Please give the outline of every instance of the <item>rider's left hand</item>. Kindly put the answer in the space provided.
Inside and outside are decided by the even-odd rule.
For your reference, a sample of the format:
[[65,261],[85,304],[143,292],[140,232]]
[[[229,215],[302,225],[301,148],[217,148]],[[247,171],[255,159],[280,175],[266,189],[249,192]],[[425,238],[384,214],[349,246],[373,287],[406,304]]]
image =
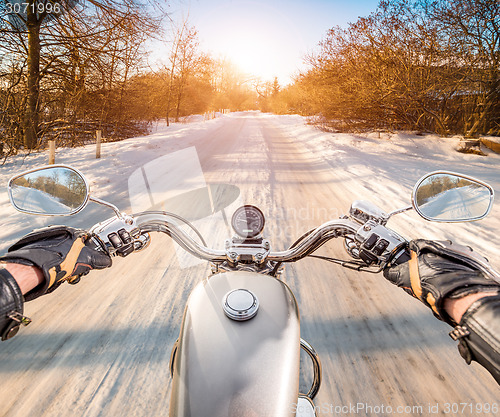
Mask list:
[[8,253],[0,258],[0,261],[36,266],[42,271],[44,278],[43,283],[27,293],[24,298],[28,301],[34,299],[57,288],[62,282],[67,281],[71,283],[76,283],[82,275],[86,275],[90,270],[110,267],[112,262],[109,255],[96,246],[90,239],[88,233],[83,230],[64,226],[52,226],[38,230],[27,235],[9,248]]

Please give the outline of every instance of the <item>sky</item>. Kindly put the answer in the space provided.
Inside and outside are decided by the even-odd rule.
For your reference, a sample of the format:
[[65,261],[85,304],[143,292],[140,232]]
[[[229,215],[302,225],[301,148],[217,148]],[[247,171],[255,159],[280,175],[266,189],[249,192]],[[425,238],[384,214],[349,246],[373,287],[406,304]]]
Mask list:
[[198,29],[201,49],[215,57],[226,57],[246,73],[258,76],[264,80],[273,80],[276,76],[282,85],[289,83],[292,76],[305,67],[303,60],[305,54],[313,51],[329,29],[335,26],[346,27],[348,22],[355,22],[359,16],[366,16],[376,10],[379,0],[220,0],[174,0],[169,7],[174,20],[188,16],[189,22]]

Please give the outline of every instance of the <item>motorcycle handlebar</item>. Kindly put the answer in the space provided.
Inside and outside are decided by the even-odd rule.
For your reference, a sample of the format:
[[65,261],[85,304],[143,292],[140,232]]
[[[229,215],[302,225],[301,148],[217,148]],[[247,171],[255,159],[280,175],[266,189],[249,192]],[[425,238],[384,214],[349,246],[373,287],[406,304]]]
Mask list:
[[276,252],[270,252],[267,260],[283,262],[293,262],[303,258],[312,253],[325,243],[333,238],[355,233],[360,226],[347,219],[339,219],[327,222],[319,226],[299,243],[295,246],[284,251]]
[[[225,251],[211,249],[197,242],[174,223],[168,220],[169,214],[162,212],[145,212],[134,215],[138,227],[142,233],[151,232],[162,232],[167,234],[178,244],[185,250],[198,258],[212,262],[223,262],[228,259]],[[293,262],[303,258],[313,252],[329,240],[333,238],[355,233],[360,226],[349,219],[339,219],[327,222],[317,228],[301,242],[295,246],[284,251],[270,252],[267,256],[267,260],[282,262]]]

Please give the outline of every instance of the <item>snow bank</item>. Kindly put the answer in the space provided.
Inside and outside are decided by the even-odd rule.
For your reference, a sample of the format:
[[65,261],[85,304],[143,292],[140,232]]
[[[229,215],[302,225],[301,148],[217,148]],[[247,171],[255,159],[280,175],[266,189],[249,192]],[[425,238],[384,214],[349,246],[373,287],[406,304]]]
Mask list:
[[[153,133],[149,135],[116,142],[103,143],[101,149],[102,159],[95,159],[96,148],[94,144],[76,148],[56,149],[56,163],[66,164],[80,170],[87,177],[93,195],[110,202],[127,212],[131,211],[128,192],[128,178],[139,167],[163,155],[192,146],[211,129],[216,129],[224,123],[224,116],[210,120],[204,121],[202,116],[192,116],[193,123],[174,123],[167,127],[163,121],[153,125]],[[48,150],[24,156],[10,157],[5,164],[0,167],[0,211],[2,215],[0,234],[0,253],[4,252],[13,242],[34,229],[48,225],[63,223],[72,227],[89,228],[94,224],[114,215],[109,209],[92,203],[82,212],[77,215],[63,218],[26,215],[18,212],[10,205],[6,189],[9,178],[25,170],[46,165],[48,161]]]

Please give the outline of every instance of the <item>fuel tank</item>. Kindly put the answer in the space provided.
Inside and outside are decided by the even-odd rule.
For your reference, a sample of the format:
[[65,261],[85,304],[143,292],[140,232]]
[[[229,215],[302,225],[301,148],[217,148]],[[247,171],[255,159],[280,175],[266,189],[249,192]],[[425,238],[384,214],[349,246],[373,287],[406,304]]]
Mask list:
[[[173,382],[169,416],[212,417],[285,417],[294,416],[298,395],[300,351],[300,337],[299,314],[295,298],[288,286],[276,278],[251,272],[238,271],[216,274],[197,285],[190,296],[185,311],[178,346],[173,365]],[[238,293],[251,293],[258,301],[258,310],[252,318],[241,321],[229,317],[223,308],[227,294],[239,289]]]

